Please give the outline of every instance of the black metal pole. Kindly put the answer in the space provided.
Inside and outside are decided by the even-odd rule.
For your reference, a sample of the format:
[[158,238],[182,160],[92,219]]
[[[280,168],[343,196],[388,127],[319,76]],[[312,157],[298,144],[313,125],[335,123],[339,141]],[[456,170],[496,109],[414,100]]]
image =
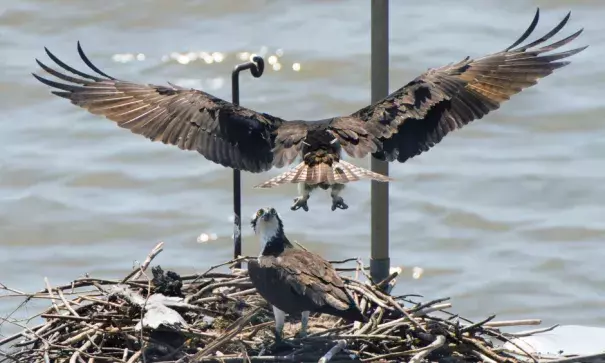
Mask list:
[[[233,193],[234,227],[233,240],[234,238],[234,259],[241,255],[242,251],[241,234],[241,172],[237,169],[233,169]],[[264,62],[263,58],[259,56],[254,56],[252,61],[240,64],[235,67],[232,73],[232,103],[239,106],[239,73],[244,70],[250,69],[251,74],[256,78],[262,76],[264,69]],[[241,268],[241,263],[237,263],[235,267]]]
[[[371,255],[370,264],[371,278],[378,283],[389,275],[390,260],[389,255],[389,183],[383,183],[372,180],[371,185]],[[389,0],[371,0],[371,102],[373,103],[387,96],[388,92],[389,68]],[[371,170],[384,175],[389,176],[389,167],[387,162],[371,158]]]

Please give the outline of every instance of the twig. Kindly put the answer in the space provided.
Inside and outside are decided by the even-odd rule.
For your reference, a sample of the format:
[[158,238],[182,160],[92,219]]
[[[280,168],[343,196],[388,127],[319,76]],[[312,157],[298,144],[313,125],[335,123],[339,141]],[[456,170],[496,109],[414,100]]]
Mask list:
[[244,325],[254,317],[260,310],[260,308],[257,308],[247,314],[234,323],[235,326],[228,332],[221,337],[217,339],[209,344],[201,351],[197,353],[193,356],[193,362],[198,362],[202,358],[207,355],[220,348],[220,346],[231,339],[239,333],[243,329]]
[[393,310],[394,309],[381,301],[370,291],[361,287],[353,285],[348,285],[347,288],[358,292],[373,302],[377,305],[387,309],[389,310]]
[[498,321],[491,322],[493,321],[491,321],[485,324],[484,325],[484,326],[493,328],[498,327],[523,326],[521,325],[539,325],[543,322],[539,319],[522,319],[524,320],[520,320]]
[[444,336],[440,335],[436,337],[435,341],[428,346],[427,345],[426,349],[418,353],[410,359],[409,363],[418,363],[422,362],[422,360],[432,352],[437,349],[444,345],[444,344],[446,340]]
[[81,353],[87,350],[99,336],[99,333],[98,333],[90,337],[88,341],[83,344],[77,351],[73,353],[70,359],[70,363],[75,363],[79,358]]
[[474,351],[470,353],[483,361],[481,362],[490,363],[497,363],[496,361],[492,359],[480,352]]
[[481,321],[465,327],[461,329],[460,328],[460,333],[464,333],[465,332],[470,331],[477,328],[482,326],[495,318],[496,315],[492,315],[487,318]]
[[295,244],[305,251],[309,251],[308,249],[298,242],[296,241],[294,241]]
[[410,308],[410,313],[414,313],[424,309],[446,301],[449,301],[450,299],[448,296],[447,298],[443,298],[432,300],[428,302],[419,305],[411,309]]
[[417,317],[421,317],[433,312],[438,311],[442,311],[445,309],[451,308],[453,304],[449,303],[444,303],[442,304],[437,304],[425,309],[419,310],[411,314],[412,316]]
[[388,301],[407,317],[414,326],[426,333],[427,332],[425,328],[419,323],[398,303],[391,297],[387,295],[387,301]]
[[198,280],[200,278],[209,276],[209,273],[214,270],[220,267],[222,267],[228,265],[233,265],[239,262],[241,262],[254,257],[246,256],[241,256],[239,257],[231,260],[220,264],[211,266],[208,270],[197,277],[192,281],[194,282]]
[[144,261],[138,269],[135,269],[129,274],[121,281],[122,285],[131,279],[136,280],[141,276],[142,272],[146,270],[148,266],[151,262],[157,255],[163,251],[164,242],[159,242],[152,250]]
[[126,362],[129,363],[133,363],[137,361],[142,354],[142,350],[140,350],[133,354],[133,356]]
[[515,337],[515,338],[522,337],[530,336],[536,334],[552,331],[554,329],[559,326],[559,324],[555,324],[555,325],[545,328],[526,331],[519,332],[515,333],[505,333],[506,336]]
[[345,349],[347,342],[346,340],[338,340],[336,345],[330,349],[327,353],[318,360],[318,363],[326,363],[328,362],[332,359],[334,355],[338,354],[341,350]]
[[474,339],[461,336],[461,340],[467,343],[469,343],[475,347],[480,350],[481,353],[486,355],[492,359],[495,360],[500,363],[504,363],[509,361],[507,358],[501,357],[497,355],[482,344]]
[[62,300],[65,306],[70,313],[75,316],[77,317],[81,316],[71,307],[70,303],[65,299],[61,289],[57,290],[57,291],[61,300]]
[[[53,293],[52,288],[47,277],[44,278],[44,279],[48,293],[52,298],[54,298],[54,294]],[[52,299],[51,302],[52,306],[57,313],[60,314],[60,311],[58,307],[54,301],[54,299]]]
[[343,264],[349,262],[355,262],[359,259],[357,258],[346,258],[348,259],[338,260],[329,260],[328,262],[333,265],[336,264]]

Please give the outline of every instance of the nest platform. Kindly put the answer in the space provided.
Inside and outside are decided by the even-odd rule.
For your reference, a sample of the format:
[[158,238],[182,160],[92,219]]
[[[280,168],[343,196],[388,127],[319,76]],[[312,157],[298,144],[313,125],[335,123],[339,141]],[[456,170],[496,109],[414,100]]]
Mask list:
[[[384,281],[372,283],[361,260],[332,261],[364,314],[370,318],[368,324],[350,323],[328,315],[311,314],[307,337],[301,338],[297,335],[300,325],[300,316],[288,317],[284,331],[286,345],[274,345],[274,322],[271,307],[255,291],[245,269],[232,268],[237,263],[246,262],[244,257],[215,266],[203,273],[183,276],[156,266],[149,268],[153,259],[164,247],[160,242],[139,267],[120,279],[85,277],[62,286],[51,286],[47,279],[44,290],[30,294],[23,293],[0,284],[0,289],[12,296],[22,295],[26,302],[35,299],[48,299],[48,309],[31,318],[42,318],[42,324],[27,326],[15,321],[4,321],[21,326],[21,332],[0,340],[0,362],[64,362],[75,363],[114,362],[130,363],[137,362],[356,362],[497,362],[538,361],[520,348],[515,352],[501,348],[503,344],[520,335],[503,333],[500,328],[508,326],[540,324],[540,320],[496,321],[492,315],[479,322],[470,321],[450,312],[451,304],[447,298],[424,302],[413,296],[394,296],[390,294],[402,270],[397,269]],[[548,331],[553,327],[534,331]]]

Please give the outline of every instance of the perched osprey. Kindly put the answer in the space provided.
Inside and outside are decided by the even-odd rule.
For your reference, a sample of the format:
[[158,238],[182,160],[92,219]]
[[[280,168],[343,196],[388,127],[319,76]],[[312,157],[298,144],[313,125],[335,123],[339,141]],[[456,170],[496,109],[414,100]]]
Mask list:
[[505,50],[476,59],[465,58],[460,62],[429,70],[383,99],[346,116],[338,116],[316,121],[290,121],[235,105],[199,90],[183,88],[169,83],[169,86],[145,85],[116,79],[104,73],[91,63],[78,44],[79,55],[89,68],[102,77],[84,73],[68,66],[46,49],[48,56],[60,67],[79,77],[63,74],[37,61],[45,71],[67,83],[52,81],[33,74],[40,81],[56,89],[53,93],[95,114],[103,115],[120,126],[154,141],[175,145],[184,150],[195,150],[209,160],[227,167],[257,173],[292,164],[299,156],[303,161],[292,169],[257,186],[265,189],[286,183],[299,183],[300,194],[291,208],[308,210],[307,201],[312,190],[318,187],[331,190],[332,210],[348,208],[340,194],[346,183],[366,178],[387,182],[389,178],[341,160],[342,149],[353,158],[362,158],[370,154],[380,160],[403,162],[428,150],[450,132],[499,108],[500,104],[569,62],[561,60],[582,51],[585,47],[548,55],[542,55],[573,41],[583,30],[550,45],[542,44],[559,32],[569,20],[570,13],[551,31],[534,42],[518,47],[535,29],[539,18],[539,8],[530,26],[521,37]]
[[283,224],[274,208],[263,208],[258,210],[252,219],[251,224],[261,243],[262,249],[258,259],[248,260],[248,267],[249,276],[258,293],[272,305],[276,323],[276,339],[281,340],[286,314],[302,314],[300,335],[305,336],[310,312],[318,312],[337,316],[350,321],[356,321],[367,322],[367,318],[363,315],[352,298],[346,290],[342,281],[330,263],[317,254],[293,246],[284,233]]

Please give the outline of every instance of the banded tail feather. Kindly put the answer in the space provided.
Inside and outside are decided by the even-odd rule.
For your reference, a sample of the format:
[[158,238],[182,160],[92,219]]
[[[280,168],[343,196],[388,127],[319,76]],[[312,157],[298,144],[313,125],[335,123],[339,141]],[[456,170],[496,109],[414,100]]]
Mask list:
[[330,165],[323,163],[310,166],[304,162],[299,163],[296,167],[264,182],[254,187],[257,188],[270,188],[289,183],[304,183],[308,185],[327,184],[325,185],[344,184],[362,179],[369,179],[384,182],[388,182],[394,179],[341,160]]

